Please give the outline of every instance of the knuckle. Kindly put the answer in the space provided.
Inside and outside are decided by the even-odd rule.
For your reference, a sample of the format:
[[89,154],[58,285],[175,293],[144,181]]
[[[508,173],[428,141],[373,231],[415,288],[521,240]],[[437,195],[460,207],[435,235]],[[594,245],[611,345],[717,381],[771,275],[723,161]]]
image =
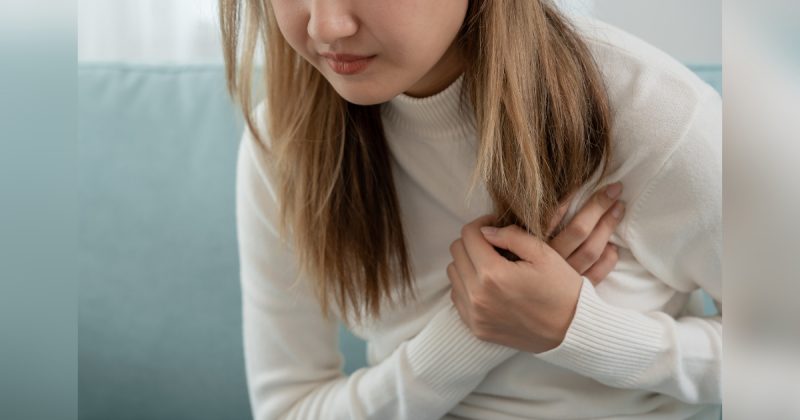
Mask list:
[[476,320],[485,320],[482,318],[482,314],[486,313],[488,308],[490,307],[489,303],[484,293],[478,292],[471,294],[469,298],[470,304],[473,310],[476,315]]
[[471,227],[471,224],[466,224],[462,226],[460,230],[460,235],[463,237],[467,234]]
[[483,304],[481,298],[479,298],[477,293],[472,293],[468,298],[469,304],[471,308],[475,311],[479,308],[481,308]]
[[483,290],[488,291],[495,290],[499,288],[498,280],[494,277],[490,277],[488,278],[482,282],[481,286],[482,286]]
[[604,224],[612,228],[616,226],[621,222],[621,218],[618,218],[614,217],[613,212],[612,214],[613,209],[611,209],[604,215],[603,220]]
[[595,284],[596,271],[594,267],[592,267],[584,272],[583,274],[582,272],[582,276],[587,278],[591,283]]
[[591,248],[585,248],[580,254],[583,261],[587,263],[593,263],[599,260],[602,252]]
[[607,250],[604,254],[604,258],[615,262],[617,261],[619,256],[616,247],[609,245],[608,244],[607,249]]
[[591,232],[591,228],[586,223],[579,221],[575,221],[567,227],[566,231],[569,236],[574,239],[582,240],[589,236]]
[[601,282],[603,277],[600,275],[596,273],[590,273],[592,274],[587,274],[585,275],[593,285],[597,285]]
[[577,254],[570,258],[571,262],[570,265],[577,271],[585,271],[586,267],[591,265],[593,263],[583,254]]
[[609,197],[606,193],[605,187],[596,192],[593,198],[595,202],[602,207],[605,208],[610,207],[608,206],[615,201]]
[[568,260],[569,265],[573,267],[577,271],[581,272],[582,271],[586,271],[586,267],[591,266],[593,262],[582,252],[577,252],[571,256]]
[[449,248],[451,255],[455,253],[460,245],[461,241],[461,239],[456,239],[451,243]]
[[593,283],[597,283],[608,274],[606,266],[598,263],[590,267],[583,275],[587,277]]
[[480,336],[484,338],[488,337],[491,326],[489,321],[486,316],[478,312],[474,313],[472,318],[473,322],[472,323],[473,333]]
[[482,267],[477,270],[477,278],[481,286],[486,287],[490,287],[496,284],[496,277],[495,272],[488,267]]

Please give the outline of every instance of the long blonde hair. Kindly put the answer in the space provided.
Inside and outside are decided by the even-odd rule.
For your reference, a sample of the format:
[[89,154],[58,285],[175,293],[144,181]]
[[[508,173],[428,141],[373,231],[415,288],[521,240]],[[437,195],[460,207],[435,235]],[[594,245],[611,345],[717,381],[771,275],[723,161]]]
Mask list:
[[[219,0],[221,25],[228,91],[241,108],[247,125],[271,161],[280,201],[281,236],[291,236],[302,273],[309,273],[326,319],[332,302],[338,306],[344,322],[350,324],[350,312],[358,323],[364,315],[379,316],[383,297],[393,304],[395,292],[403,303],[416,295],[380,113],[380,105],[360,106],[345,101],[312,65],[295,52],[282,36],[269,0]],[[471,0],[457,42],[466,61],[461,101],[468,101],[475,113],[479,143],[472,187],[481,179],[493,199],[498,225],[517,224],[544,241],[548,224],[561,201],[583,185],[601,168],[595,188],[605,175],[610,153],[610,112],[601,75],[584,41],[550,0]],[[269,142],[265,142],[252,116],[254,59],[258,44],[265,45],[263,82],[267,114],[255,116],[267,120]]]

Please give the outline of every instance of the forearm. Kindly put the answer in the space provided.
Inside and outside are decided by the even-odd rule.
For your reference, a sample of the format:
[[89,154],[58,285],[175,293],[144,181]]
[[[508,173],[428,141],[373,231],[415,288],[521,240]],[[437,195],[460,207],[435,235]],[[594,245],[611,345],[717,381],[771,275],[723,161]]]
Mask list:
[[[475,339],[462,323],[453,307],[449,304],[415,337],[403,343],[387,358],[375,366],[359,369],[347,378],[337,368],[316,366],[312,363],[319,358],[310,353],[305,362],[296,359],[304,351],[286,352],[287,346],[276,341],[297,332],[296,328],[282,323],[263,330],[272,333],[260,334],[252,330],[245,338],[250,395],[254,416],[258,419],[410,419],[439,419],[476,388],[490,370],[515,354],[515,350]],[[271,323],[255,305],[245,311],[247,324],[260,330]]]
[[663,312],[643,313],[610,305],[598,296],[589,280],[584,280],[577,310],[564,342],[556,348],[537,355],[541,359],[592,378],[607,385],[621,388],[644,389],[666,394],[690,403],[721,403],[722,324],[720,316],[703,318],[699,317],[684,317],[675,319]]

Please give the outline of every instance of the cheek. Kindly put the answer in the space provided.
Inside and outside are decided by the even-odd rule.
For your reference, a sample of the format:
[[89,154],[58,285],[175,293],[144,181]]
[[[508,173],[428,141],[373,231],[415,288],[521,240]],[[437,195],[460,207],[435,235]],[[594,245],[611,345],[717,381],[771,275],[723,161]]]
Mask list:
[[309,19],[308,13],[295,1],[285,0],[272,0],[273,9],[279,30],[289,45],[296,51],[303,56],[307,57],[307,27]]
[[468,0],[451,0],[443,1],[415,0],[406,2],[403,6],[397,6],[392,10],[395,14],[387,19],[384,27],[392,29],[382,31],[390,38],[386,42],[393,43],[398,56],[407,61],[421,63],[438,59],[448,48],[456,37],[464,21],[468,4]]

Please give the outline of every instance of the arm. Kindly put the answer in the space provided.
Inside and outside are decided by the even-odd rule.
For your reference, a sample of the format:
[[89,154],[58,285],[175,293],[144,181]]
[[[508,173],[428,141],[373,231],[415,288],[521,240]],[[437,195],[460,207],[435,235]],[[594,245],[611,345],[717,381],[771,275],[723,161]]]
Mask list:
[[[643,313],[610,305],[599,298],[590,282],[584,278],[575,315],[564,340],[557,348],[538,354],[540,358],[615,387],[645,389],[670,395],[684,401],[695,403],[721,403],[722,316],[707,317],[685,316],[676,319],[663,312]],[[721,252],[721,107],[718,94],[709,92],[699,104],[690,127],[669,158],[630,207],[627,235],[631,244],[631,251],[639,262],[657,277],[674,288],[686,292],[702,288],[719,304],[722,300]]]
[[438,313],[418,335],[402,344],[386,359],[374,366],[360,369],[348,377],[341,372],[342,357],[338,350],[336,322],[323,320],[317,301],[302,279],[295,285],[296,268],[291,252],[278,237],[276,228],[277,208],[274,192],[265,171],[265,161],[251,134],[246,128],[240,145],[237,166],[237,233],[239,246],[242,294],[244,347],[248,388],[252,411],[255,419],[439,419],[477,386],[491,369],[516,353],[513,349],[479,340],[464,326],[452,304]]

